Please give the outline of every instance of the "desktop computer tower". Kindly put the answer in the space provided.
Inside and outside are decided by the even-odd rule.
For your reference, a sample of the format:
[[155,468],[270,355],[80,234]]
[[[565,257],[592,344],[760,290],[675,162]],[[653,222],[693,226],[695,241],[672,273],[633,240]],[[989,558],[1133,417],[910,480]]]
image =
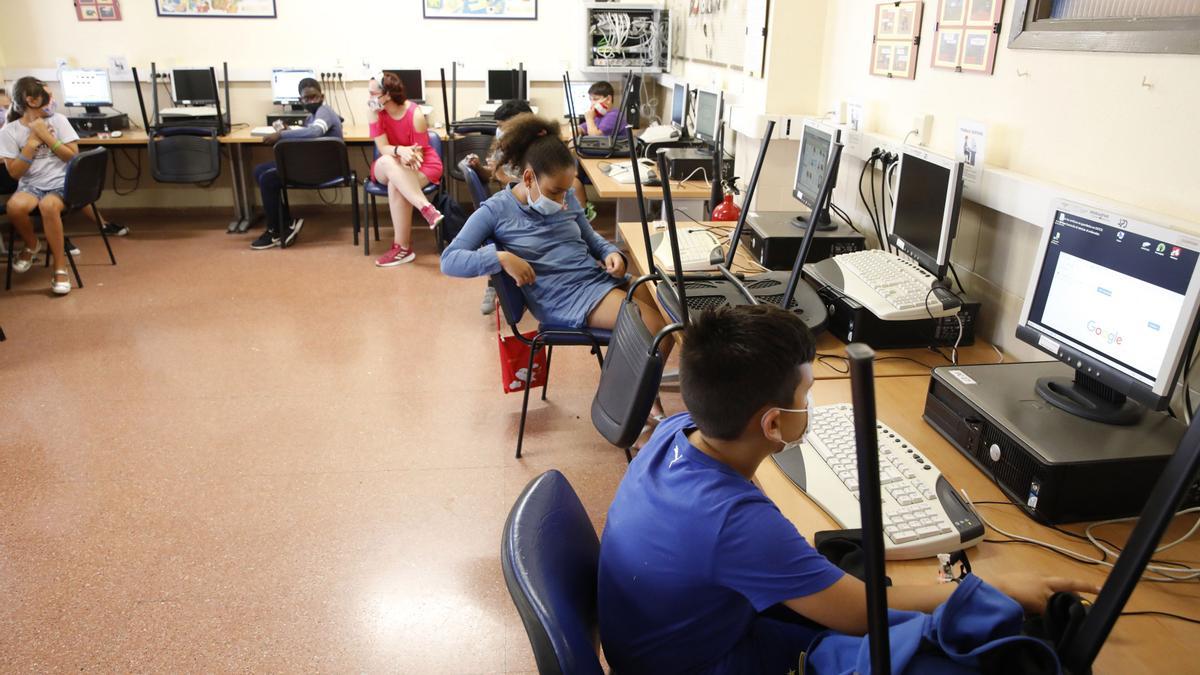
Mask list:
[[306,112],[296,112],[291,112],[275,113],[266,115],[266,124],[271,127],[276,121],[280,121],[286,126],[301,126],[309,114]]
[[[1127,427],[1085,420],[1045,402],[1034,389],[1038,377],[1074,375],[1073,369],[1056,361],[1046,362],[939,367],[933,370],[923,418],[992,480],[1014,504],[1038,521],[1052,524],[1091,521],[1139,515],[1168,458],[1174,453],[1187,427],[1164,413],[1146,412],[1139,423]],[[1197,504],[1194,490],[1180,509]]]
[[[791,222],[796,215],[792,212],[751,212],[747,219],[748,230],[746,243],[753,257],[762,265],[772,270],[783,271],[791,270],[806,230],[795,226]],[[810,253],[805,263],[818,262],[837,255],[866,249],[866,238],[843,223],[833,230],[815,232]]]
[[110,131],[123,131],[130,128],[128,114],[113,112],[115,113],[102,113],[94,115],[79,115],[69,116],[68,120],[72,127],[82,136],[91,136],[101,132]]
[[904,320],[882,320],[867,308],[834,287],[814,283],[809,279],[826,306],[829,316],[826,329],[845,343],[862,342],[876,349],[916,348],[932,346],[940,347],[967,346],[974,344],[975,334],[981,303],[968,297],[963,298],[963,304],[957,316]]

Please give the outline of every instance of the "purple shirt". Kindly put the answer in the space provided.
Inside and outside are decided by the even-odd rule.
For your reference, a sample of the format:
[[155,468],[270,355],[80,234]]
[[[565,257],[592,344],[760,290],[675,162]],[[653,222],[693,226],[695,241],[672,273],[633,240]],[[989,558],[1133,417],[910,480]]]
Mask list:
[[603,135],[610,136],[614,135],[620,114],[620,109],[615,107],[603,115],[597,115],[594,119],[596,126],[599,128]]

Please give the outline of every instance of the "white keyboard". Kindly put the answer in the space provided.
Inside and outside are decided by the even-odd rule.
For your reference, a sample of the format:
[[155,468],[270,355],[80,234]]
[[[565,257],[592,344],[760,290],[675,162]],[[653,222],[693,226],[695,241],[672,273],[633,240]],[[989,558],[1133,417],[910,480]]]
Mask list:
[[[684,272],[695,272],[716,270],[718,266],[709,261],[714,248],[721,248],[721,241],[706,228],[684,228],[677,231],[681,262]],[[656,237],[658,242],[653,244],[654,255],[657,266],[665,272],[670,273],[675,272],[670,239],[665,231],[652,236],[652,243]]]
[[844,283],[838,284],[847,295],[866,307],[874,314],[883,320],[905,320],[935,318],[954,315],[959,311],[959,307],[946,308],[936,294],[930,292],[936,277],[913,263],[882,250],[872,249],[835,256],[832,260],[842,273]]
[[[634,176],[630,160],[603,165],[602,171],[617,183],[634,184]],[[658,181],[655,164],[652,160],[642,159],[639,162],[639,177],[644,182]]]
[[277,130],[272,126],[261,126],[252,128],[250,134],[256,137],[263,137],[272,135]]
[[[922,558],[969,548],[983,539],[984,529],[980,518],[923,453],[881,422],[877,429],[885,551],[887,559],[898,560]],[[852,529],[861,527],[853,409],[848,403],[814,408],[810,413],[808,442],[772,457],[788,477],[842,527]]]

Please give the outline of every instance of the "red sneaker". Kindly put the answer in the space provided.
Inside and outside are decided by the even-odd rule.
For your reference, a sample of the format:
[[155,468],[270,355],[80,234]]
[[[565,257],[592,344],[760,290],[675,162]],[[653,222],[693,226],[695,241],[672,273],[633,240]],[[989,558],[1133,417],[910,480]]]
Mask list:
[[411,262],[415,259],[415,253],[410,249],[405,248],[397,244],[393,244],[389,251],[375,261],[376,267],[391,267],[400,265]]
[[426,221],[431,229],[436,228],[444,219],[443,214],[438,211],[431,203],[420,209],[421,215]]

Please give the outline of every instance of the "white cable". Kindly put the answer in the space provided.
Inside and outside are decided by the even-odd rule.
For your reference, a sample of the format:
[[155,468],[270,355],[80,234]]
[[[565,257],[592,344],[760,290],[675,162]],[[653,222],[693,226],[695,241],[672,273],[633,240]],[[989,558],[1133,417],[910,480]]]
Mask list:
[[684,178],[678,181],[678,185],[681,189],[683,187],[683,183],[689,180],[699,171],[704,176],[705,182],[709,182],[705,167],[698,167],[694,170]]
[[[1117,553],[1109,550],[1094,537],[1091,531],[1095,528],[1111,524],[1138,520],[1136,518],[1120,518],[1091,523],[1085,529],[1084,535],[1099,549],[1107,554],[1115,557]],[[1172,542],[1162,545],[1155,549],[1155,554],[1177,546],[1193,536],[1200,527],[1200,519],[1199,517],[1186,534]],[[1200,507],[1193,507],[1176,513],[1174,517],[1200,512]]]
[[958,323],[958,335],[955,343],[952,349],[952,365],[957,366],[958,350],[962,340],[964,331],[963,321],[961,316],[962,308],[960,310],[955,316]]

